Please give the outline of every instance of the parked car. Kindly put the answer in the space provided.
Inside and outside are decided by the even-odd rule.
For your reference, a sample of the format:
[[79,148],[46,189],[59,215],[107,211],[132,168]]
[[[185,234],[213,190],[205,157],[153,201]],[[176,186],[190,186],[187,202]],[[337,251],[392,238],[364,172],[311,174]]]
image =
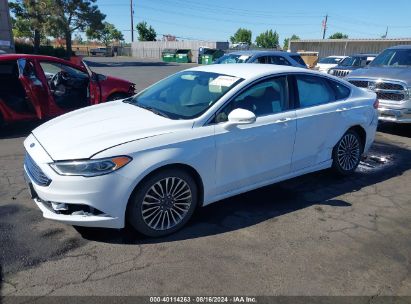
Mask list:
[[318,62],[314,68],[314,69],[324,73],[328,73],[329,69],[330,69],[337,66],[342,60],[348,57],[349,56],[328,56],[330,57],[321,58]]
[[197,206],[204,206],[234,195],[307,173],[332,167],[338,174],[347,175],[354,171],[374,140],[378,120],[376,107],[378,103],[375,93],[365,91],[334,77],[305,69],[274,65],[249,65],[233,64],[199,66],[173,75],[155,84],[133,97],[82,109],[52,120],[35,129],[23,144],[26,150],[24,168],[31,195],[45,217],[73,225],[118,228],[124,227],[126,220],[141,233],[150,236],[162,236],[177,230],[187,223]]
[[278,51],[254,51],[240,51],[226,54],[215,61],[215,64],[241,63],[252,63],[271,64],[291,66],[299,67],[303,68],[307,68],[306,64],[298,53],[294,53]]
[[72,110],[90,105],[131,96],[135,93],[134,84],[128,81],[113,77],[94,73],[85,66],[80,66],[58,58],[46,56],[17,54],[9,54],[0,56],[0,126],[6,123],[13,123],[18,121],[44,119],[57,116]]
[[369,89],[376,92],[380,102],[379,111],[379,119],[382,121],[400,123],[411,123],[411,45],[401,45],[386,49],[380,54],[365,68],[359,69],[348,75],[348,81],[361,88]]
[[103,56],[112,57],[114,56],[114,52],[113,52],[112,48],[99,47],[99,48],[90,49],[90,54],[93,56]]
[[366,66],[378,55],[376,54],[356,54],[348,57],[342,60],[336,67],[332,68],[329,69],[328,73],[335,76],[343,78],[344,77],[345,77],[354,70],[365,67]]

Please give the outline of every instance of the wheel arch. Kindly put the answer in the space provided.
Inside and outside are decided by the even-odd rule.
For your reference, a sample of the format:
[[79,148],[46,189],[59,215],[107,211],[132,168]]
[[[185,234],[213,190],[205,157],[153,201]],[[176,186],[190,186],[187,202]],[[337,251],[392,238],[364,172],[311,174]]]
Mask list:
[[175,169],[183,171],[191,175],[196,183],[198,192],[198,202],[197,206],[202,206],[204,199],[204,185],[201,177],[197,170],[193,167],[187,164],[181,163],[173,163],[171,164],[167,164],[154,169],[144,176],[135,186],[128,200],[128,206],[130,201],[134,194],[138,189],[139,185],[152,176],[162,171],[170,169]]
[[360,137],[362,145],[362,149],[364,150],[366,144],[367,138],[367,134],[364,128],[360,125],[355,125],[351,127],[346,131],[352,130],[356,132]]

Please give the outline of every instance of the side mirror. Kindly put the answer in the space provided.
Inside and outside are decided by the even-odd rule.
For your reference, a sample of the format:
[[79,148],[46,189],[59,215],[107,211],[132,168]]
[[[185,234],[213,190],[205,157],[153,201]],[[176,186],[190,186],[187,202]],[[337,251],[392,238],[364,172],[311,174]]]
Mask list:
[[228,116],[228,125],[238,125],[251,124],[255,122],[256,121],[256,117],[254,113],[248,110],[237,108],[232,111]]

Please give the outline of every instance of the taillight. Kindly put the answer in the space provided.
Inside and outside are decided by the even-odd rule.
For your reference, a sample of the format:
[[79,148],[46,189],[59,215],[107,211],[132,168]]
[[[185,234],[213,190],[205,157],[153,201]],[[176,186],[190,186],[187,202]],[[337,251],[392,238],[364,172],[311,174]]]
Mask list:
[[379,100],[377,97],[373,105],[374,109],[378,109],[379,105]]

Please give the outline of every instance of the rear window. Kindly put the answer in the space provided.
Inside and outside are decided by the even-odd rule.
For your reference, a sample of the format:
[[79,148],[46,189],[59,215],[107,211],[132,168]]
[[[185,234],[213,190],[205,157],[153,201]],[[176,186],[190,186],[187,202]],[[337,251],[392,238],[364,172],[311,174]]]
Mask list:
[[340,83],[330,80],[328,80],[330,87],[334,90],[335,94],[336,100],[340,100],[348,98],[351,92],[349,88]]
[[300,64],[304,66],[306,66],[306,64],[302,58],[300,57],[302,56],[296,55],[290,55],[291,58]]

